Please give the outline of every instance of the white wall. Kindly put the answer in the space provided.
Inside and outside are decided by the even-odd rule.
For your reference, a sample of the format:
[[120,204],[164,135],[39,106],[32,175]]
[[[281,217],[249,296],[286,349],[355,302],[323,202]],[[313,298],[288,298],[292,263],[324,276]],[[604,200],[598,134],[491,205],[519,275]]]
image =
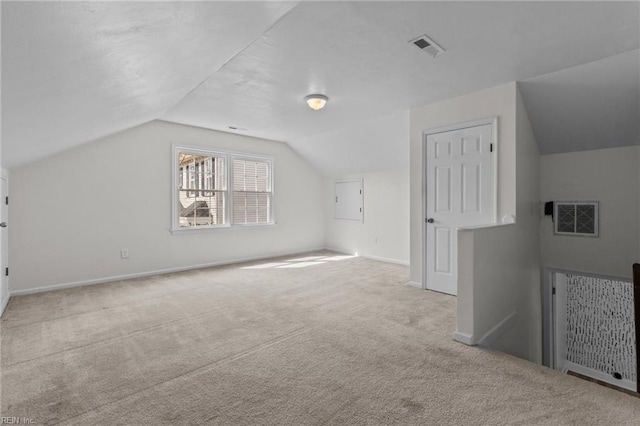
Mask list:
[[411,281],[422,282],[423,250],[423,225],[424,221],[423,204],[423,194],[424,194],[422,169],[424,157],[422,139],[423,132],[429,129],[498,116],[498,200],[497,217],[501,218],[505,214],[515,215],[516,211],[515,181],[516,175],[515,158],[515,82],[493,88],[413,109],[410,114],[410,168],[411,172],[410,185],[410,217],[411,235],[410,239]]
[[[501,246],[504,255],[497,257],[493,265],[505,265],[505,270],[498,276],[503,279],[497,280],[495,270],[483,278],[489,283],[497,282],[503,287],[495,287],[492,296],[487,292],[481,292],[481,296],[477,299],[480,307],[494,306],[492,299],[502,299],[504,292],[511,291],[511,302],[502,308],[504,313],[515,304],[517,314],[515,326],[495,343],[494,347],[501,350],[538,363],[542,363],[542,300],[540,276],[540,242],[539,237],[540,215],[540,157],[539,148],[524,104],[518,88],[516,90],[516,224],[507,231],[511,233]],[[489,327],[491,323],[487,322],[484,327]],[[508,280],[504,273],[508,271]],[[482,327],[478,332],[483,333]],[[510,255],[512,259],[507,260]]]
[[631,279],[632,273],[632,264],[640,261],[640,146],[626,147],[561,154],[545,155],[541,157],[541,197],[543,201],[599,201],[599,237],[584,237],[557,235],[553,234],[553,223],[549,216],[544,218],[541,225],[541,257],[543,266]]
[[[405,169],[397,169],[378,172],[339,176],[325,179],[326,221],[326,243],[327,247],[346,253],[357,253],[362,256],[409,265],[409,171]],[[334,219],[335,201],[335,181],[345,179],[363,179],[364,197],[364,219],[362,223],[352,221]]]
[[[323,181],[317,173],[285,144],[164,122],[156,121],[99,140],[11,171],[11,206],[10,213],[11,291],[20,293],[48,286],[107,279],[119,276],[288,253],[324,247],[325,204],[320,194],[324,193]],[[171,143],[274,156],[275,226],[234,228],[171,235]],[[128,248],[130,258],[120,259],[120,248]]]
[[464,336],[467,343],[478,343],[502,323],[508,324],[506,334],[495,341],[495,346],[515,355],[537,362],[541,360],[540,302],[538,216],[539,195],[538,148],[515,82],[412,110],[411,119],[411,280],[421,282],[423,261],[424,216],[422,204],[424,195],[422,133],[427,129],[490,117],[498,116],[498,218],[512,214],[516,219],[516,224],[460,231],[458,259],[458,313],[457,336]]

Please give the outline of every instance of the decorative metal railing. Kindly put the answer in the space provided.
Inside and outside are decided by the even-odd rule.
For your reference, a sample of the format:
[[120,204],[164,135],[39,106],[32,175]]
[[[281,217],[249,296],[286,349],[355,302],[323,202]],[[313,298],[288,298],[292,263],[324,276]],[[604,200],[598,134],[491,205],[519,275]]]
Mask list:
[[631,281],[622,279],[598,276],[578,272],[554,271],[552,275],[556,298],[554,302],[555,331],[555,368],[564,371],[571,371],[633,391],[637,391],[637,368],[636,331],[634,305],[634,287]]

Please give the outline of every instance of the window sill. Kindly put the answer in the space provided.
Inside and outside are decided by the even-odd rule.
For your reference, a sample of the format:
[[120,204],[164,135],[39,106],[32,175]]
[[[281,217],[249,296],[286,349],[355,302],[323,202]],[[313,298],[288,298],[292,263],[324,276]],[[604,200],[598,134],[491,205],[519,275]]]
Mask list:
[[203,227],[188,227],[171,228],[170,231],[173,234],[185,234],[205,232],[218,231],[258,228],[265,228],[274,227],[278,226],[277,221],[272,223],[258,224],[248,224],[226,225]]

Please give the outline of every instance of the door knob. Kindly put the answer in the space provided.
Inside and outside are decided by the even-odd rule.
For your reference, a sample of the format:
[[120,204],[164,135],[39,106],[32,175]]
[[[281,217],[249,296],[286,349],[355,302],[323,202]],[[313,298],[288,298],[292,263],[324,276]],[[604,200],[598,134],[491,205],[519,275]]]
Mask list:
[[0,225],[0,227],[5,228],[8,226],[6,222],[1,222]]
[[434,219],[433,218],[429,218],[425,221],[428,223],[434,223]]

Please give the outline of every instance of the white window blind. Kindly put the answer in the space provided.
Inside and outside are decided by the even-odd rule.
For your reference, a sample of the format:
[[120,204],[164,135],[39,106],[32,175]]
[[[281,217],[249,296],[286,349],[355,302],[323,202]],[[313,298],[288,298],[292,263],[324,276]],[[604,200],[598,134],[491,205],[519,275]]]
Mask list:
[[253,159],[249,159],[233,158],[233,224],[262,224],[271,223],[272,184],[271,173],[271,162]]

